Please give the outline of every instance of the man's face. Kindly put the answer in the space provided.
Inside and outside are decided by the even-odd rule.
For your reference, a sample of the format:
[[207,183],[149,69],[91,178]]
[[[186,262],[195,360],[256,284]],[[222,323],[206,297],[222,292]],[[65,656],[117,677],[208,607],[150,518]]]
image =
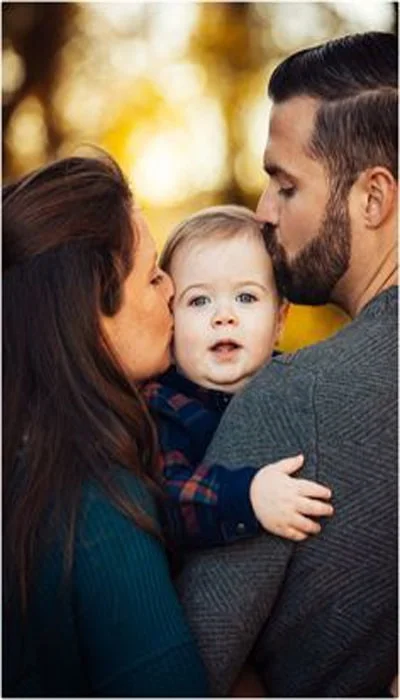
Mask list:
[[331,297],[332,291],[349,266],[351,245],[350,226],[346,195],[331,184],[321,161],[311,157],[307,150],[312,132],[317,102],[308,97],[296,97],[274,106],[271,111],[270,132],[264,156],[264,167],[270,178],[270,183],[260,199],[257,210],[257,216],[264,224],[264,235],[267,248],[272,258],[278,288],[281,294],[294,303],[318,305],[326,303]]

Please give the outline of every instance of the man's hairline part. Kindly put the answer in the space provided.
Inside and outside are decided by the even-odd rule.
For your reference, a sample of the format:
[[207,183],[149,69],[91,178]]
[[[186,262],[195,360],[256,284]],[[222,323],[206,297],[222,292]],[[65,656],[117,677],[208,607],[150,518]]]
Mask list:
[[[314,110],[312,116],[312,121],[310,134],[307,142],[301,145],[302,152],[306,157],[322,166],[329,182],[333,185],[337,185],[340,174],[333,172],[329,158],[318,153],[313,142],[316,135],[317,122],[323,108],[328,105],[331,106],[355,103],[360,99],[369,95],[381,95],[385,93],[398,97],[398,88],[391,85],[383,85],[375,88],[360,89],[357,93],[340,97],[329,99],[310,93],[305,90],[288,96],[282,99],[272,98],[272,107],[288,104],[293,101],[299,99],[304,99],[314,102]],[[290,178],[296,184],[296,176],[278,164],[265,158],[267,150],[268,143],[263,156],[263,168],[267,175],[272,176],[279,175]],[[386,165],[378,162],[365,168],[358,173],[356,180],[363,173],[372,167],[379,166],[384,168],[389,171],[397,182],[398,178]],[[352,185],[347,187],[348,192]]]
[[[294,94],[281,100],[272,99],[272,107],[284,105],[299,99],[305,99],[314,103],[314,108],[312,116],[312,121],[310,127],[310,133],[306,142],[301,144],[301,150],[306,157],[321,164],[329,178],[330,170],[327,160],[323,158],[312,149],[312,143],[315,133],[316,123],[319,111],[325,101],[321,98],[318,98],[305,92],[304,93]],[[268,147],[268,142],[263,155],[263,168],[265,173],[270,177],[279,176],[286,177],[293,181],[294,185],[298,182],[298,178],[295,174],[290,172],[278,163],[266,158]]]

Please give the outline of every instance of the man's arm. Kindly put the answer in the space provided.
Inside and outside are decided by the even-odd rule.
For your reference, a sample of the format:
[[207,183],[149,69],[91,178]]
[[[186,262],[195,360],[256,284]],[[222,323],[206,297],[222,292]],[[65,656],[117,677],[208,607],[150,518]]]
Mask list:
[[[210,676],[212,691],[218,695],[227,694],[248,655],[278,596],[293,549],[293,543],[265,533],[253,540],[194,555],[188,558],[187,564],[178,581],[178,590]],[[222,462],[232,468],[238,463],[247,463],[255,466],[264,462],[271,463],[292,454],[305,453],[306,465],[302,471],[301,477],[315,478],[316,455],[314,446],[316,442],[313,408],[313,375],[299,379],[288,377],[292,370],[279,358],[261,372],[244,391],[234,398],[223,419],[206,456],[210,460]]]

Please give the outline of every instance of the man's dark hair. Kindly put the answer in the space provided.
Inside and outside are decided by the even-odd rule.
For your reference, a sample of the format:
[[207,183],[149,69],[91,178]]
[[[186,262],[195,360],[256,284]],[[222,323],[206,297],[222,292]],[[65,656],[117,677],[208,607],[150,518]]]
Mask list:
[[386,167],[397,180],[398,154],[398,55],[397,40],[394,34],[379,32],[370,32],[346,36],[293,54],[281,63],[272,74],[269,85],[269,95],[276,104],[298,96],[308,96],[321,101],[316,113],[314,129],[308,148],[310,154],[324,162],[333,183],[349,189],[361,172],[369,167],[380,165]]

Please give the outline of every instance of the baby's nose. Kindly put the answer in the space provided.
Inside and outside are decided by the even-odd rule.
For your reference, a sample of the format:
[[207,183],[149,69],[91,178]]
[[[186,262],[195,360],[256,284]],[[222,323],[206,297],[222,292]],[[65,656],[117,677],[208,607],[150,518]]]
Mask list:
[[213,321],[213,326],[235,325],[237,322],[237,317],[231,309],[221,309],[214,314]]

